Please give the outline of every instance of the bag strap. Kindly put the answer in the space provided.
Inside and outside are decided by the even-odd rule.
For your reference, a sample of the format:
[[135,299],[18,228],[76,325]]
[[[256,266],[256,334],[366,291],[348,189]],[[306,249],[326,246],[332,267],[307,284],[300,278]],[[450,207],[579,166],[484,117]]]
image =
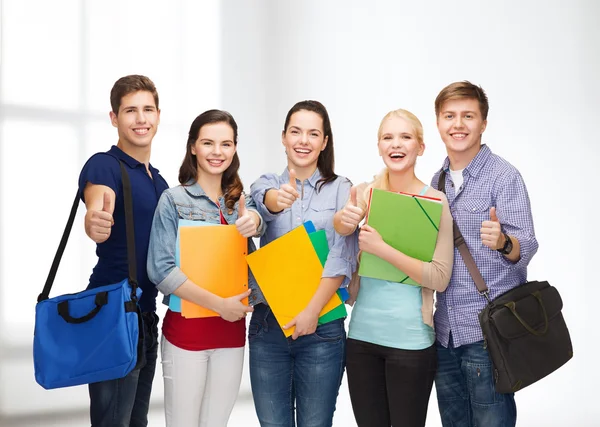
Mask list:
[[[137,278],[137,266],[135,252],[133,209],[131,185],[129,176],[122,161],[119,161],[121,172],[123,188],[126,231],[127,243],[127,250],[129,273],[129,280],[132,288],[131,301],[137,301],[137,289],[138,285]],[[42,292],[38,297],[38,302],[48,299],[54,280],[74,222],[79,203],[80,195],[80,191],[78,190],[75,197],[66,226],[61,239]]]
[[[458,250],[474,282],[479,294],[483,296],[490,302],[489,294],[489,290],[470,252],[462,234],[456,222],[453,219],[453,227],[454,245]],[[445,186],[446,182],[446,170],[441,169],[438,182],[438,190],[439,190],[446,194]]]

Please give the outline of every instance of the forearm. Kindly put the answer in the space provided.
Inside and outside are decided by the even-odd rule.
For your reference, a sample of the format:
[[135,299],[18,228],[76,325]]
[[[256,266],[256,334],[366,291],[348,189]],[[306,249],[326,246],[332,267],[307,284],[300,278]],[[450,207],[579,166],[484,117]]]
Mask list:
[[347,236],[353,233],[356,229],[356,227],[352,227],[348,225],[342,223],[342,217],[343,211],[339,211],[335,213],[333,221],[335,231],[342,236]]
[[183,299],[213,311],[218,312],[223,302],[224,299],[194,284],[191,280],[188,279],[172,293]]
[[282,211],[278,208],[277,200],[278,190],[274,189],[269,189],[265,194],[264,200],[264,204],[271,213],[278,213]]
[[333,295],[339,288],[343,281],[344,276],[339,276],[337,277],[326,277],[321,279],[320,284],[317,290],[313,296],[307,307],[307,309],[319,314],[323,308],[329,301]]
[[423,281],[423,261],[411,257],[395,249],[386,243],[384,241],[380,248],[375,255],[391,264],[406,274],[415,282],[421,285]]

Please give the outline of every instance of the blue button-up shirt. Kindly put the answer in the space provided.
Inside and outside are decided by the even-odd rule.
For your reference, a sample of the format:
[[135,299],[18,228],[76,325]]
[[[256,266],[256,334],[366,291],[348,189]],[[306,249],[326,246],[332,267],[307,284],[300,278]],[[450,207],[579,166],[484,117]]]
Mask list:
[[[528,264],[538,248],[538,243],[535,237],[529,198],[523,179],[517,169],[502,158],[492,153],[487,145],[482,145],[480,151],[463,171],[463,184],[457,195],[449,170],[449,159],[444,160],[443,169],[447,172],[445,189],[452,215],[461,232],[493,299],[526,281]],[[486,299],[479,294],[462,258],[455,247],[453,272],[447,291],[437,293],[436,311],[434,316],[437,340],[444,346],[448,346],[450,332],[455,347],[476,342],[483,339],[482,333],[478,319],[478,314],[486,305]],[[520,260],[516,263],[511,262],[498,252],[487,247],[481,242],[480,231],[482,222],[490,219],[490,207],[496,207],[497,216],[501,224],[502,231],[518,239],[520,246]],[[432,179],[432,186],[437,189],[440,171]]]
[[324,229],[326,233],[329,246],[329,254],[321,277],[345,277],[341,286],[345,287],[349,282],[356,265],[358,246],[356,233],[345,237],[335,232],[333,225],[333,217],[336,212],[344,207],[349,198],[352,183],[346,178],[339,176],[333,181],[324,185],[317,191],[317,182],[322,178],[318,168],[311,177],[303,181],[297,180],[297,188],[300,198],[293,203],[292,207],[275,214],[271,213],[264,204],[265,193],[270,189],[279,189],[281,184],[290,183],[289,173],[287,167],[281,175],[273,174],[262,175],[251,187],[251,194],[259,212],[267,225],[267,229],[261,240],[261,247],[308,221],[312,221],[317,230]]

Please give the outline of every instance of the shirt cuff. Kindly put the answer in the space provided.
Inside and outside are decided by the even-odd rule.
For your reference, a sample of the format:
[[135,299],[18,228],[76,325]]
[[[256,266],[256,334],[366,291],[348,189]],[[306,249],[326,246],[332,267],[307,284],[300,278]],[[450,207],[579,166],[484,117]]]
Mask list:
[[257,206],[257,210],[262,217],[263,222],[269,222],[275,219],[280,213],[271,213],[264,203],[264,199],[266,192],[275,188],[271,187],[263,190],[258,191],[255,198],[253,195],[253,199]]
[[333,257],[328,257],[322,274],[322,278],[330,278],[344,276],[344,280],[340,286],[340,288],[348,287],[347,286],[351,280],[353,267],[352,262],[343,258]]
[[174,267],[168,275],[156,286],[159,291],[165,295],[170,295],[184,283],[188,278],[181,270],[179,267]]

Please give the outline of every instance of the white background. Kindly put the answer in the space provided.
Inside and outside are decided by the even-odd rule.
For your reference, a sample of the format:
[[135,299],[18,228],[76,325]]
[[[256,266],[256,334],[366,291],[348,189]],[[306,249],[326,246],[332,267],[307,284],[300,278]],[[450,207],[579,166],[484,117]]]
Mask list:
[[[241,175],[247,188],[261,173],[283,171],[285,157],[279,138],[286,112],[298,100],[317,99],[328,107],[335,137],[336,171],[357,183],[370,179],[382,166],[376,147],[376,132],[381,118],[391,109],[406,108],[423,121],[427,148],[417,167],[418,175],[427,182],[446,156],[436,128],[433,102],[440,89],[451,82],[466,79],[483,86],[491,102],[484,142],[520,169],[529,190],[540,249],[530,265],[529,278],[548,280],[559,288],[574,346],[575,358],[550,377],[518,393],[519,426],[600,426],[600,410],[596,400],[598,334],[593,308],[597,299],[594,249],[599,237],[595,206],[599,154],[596,129],[600,112],[600,3],[593,0],[505,1],[493,6],[483,2],[325,1],[286,2],[110,0],[100,2],[73,0],[0,0],[0,418],[84,409],[88,401],[85,387],[44,392],[33,380],[31,348],[35,300],[43,285],[72,202],[81,165],[90,155],[116,144],[116,132],[108,120],[110,88],[119,77],[137,72],[152,77],[160,93],[161,124],[153,145],[152,162],[174,186],[190,123],[201,112],[212,107],[230,110],[238,122]],[[95,260],[93,244],[85,238],[80,214],[59,271],[53,295],[80,290],[85,285]],[[354,426],[347,394],[343,384],[334,425]],[[440,425],[433,391],[428,426]],[[153,401],[159,405],[162,398],[161,374],[158,370]],[[238,425],[254,423],[253,407],[246,402],[247,422]],[[241,394],[249,393],[246,369]]]

